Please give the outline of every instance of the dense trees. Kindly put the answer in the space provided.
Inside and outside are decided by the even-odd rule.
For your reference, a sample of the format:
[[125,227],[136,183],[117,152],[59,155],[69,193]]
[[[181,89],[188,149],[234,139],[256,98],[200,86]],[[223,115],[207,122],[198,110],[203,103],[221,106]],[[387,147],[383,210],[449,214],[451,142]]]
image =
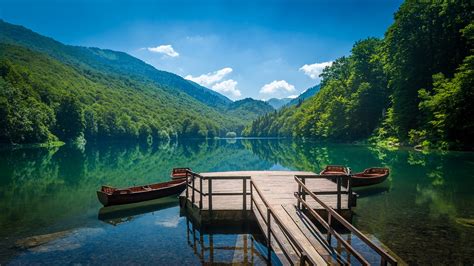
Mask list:
[[58,140],[67,141],[73,140],[80,136],[84,136],[86,140],[121,139],[139,140],[149,142],[154,140],[180,137],[197,138],[223,136],[230,131],[240,132],[245,125],[251,118],[273,109],[262,102],[253,100],[242,103],[231,103],[226,107],[209,107],[184,93],[177,93],[177,88],[172,92],[159,86],[155,82],[145,81],[132,76],[116,75],[112,73],[96,71],[79,65],[62,63],[44,54],[32,51],[20,46],[0,43],[0,143],[40,143]]
[[332,66],[325,69],[321,75],[323,79],[321,91],[298,107],[287,108],[276,113],[258,118],[243,132],[247,135],[268,136],[297,136],[336,140],[357,140],[373,136],[375,140],[408,143],[443,148],[473,148],[474,131],[473,106],[473,30],[473,4],[469,1],[439,1],[423,2],[410,0],[402,4],[395,16],[395,20],[386,33],[384,39],[369,38],[355,43],[350,56],[337,59]]

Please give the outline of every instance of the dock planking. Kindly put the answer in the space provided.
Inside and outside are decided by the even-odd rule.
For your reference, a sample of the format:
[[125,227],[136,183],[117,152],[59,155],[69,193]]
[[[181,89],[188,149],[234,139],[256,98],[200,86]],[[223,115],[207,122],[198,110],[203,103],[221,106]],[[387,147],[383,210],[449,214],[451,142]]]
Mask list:
[[188,185],[186,191],[181,194],[180,199],[181,205],[189,216],[202,227],[210,228],[221,225],[234,226],[238,227],[243,225],[256,224],[264,234],[267,240],[267,258],[270,263],[275,254],[283,264],[316,265],[349,264],[356,261],[362,265],[377,263],[372,256],[367,258],[357,251],[350,238],[343,237],[335,228],[341,226],[368,246],[379,260],[380,265],[398,265],[397,260],[383,248],[373,242],[356,228],[347,220],[351,218],[351,207],[355,206],[355,195],[352,191],[350,177],[346,175],[340,176],[317,175],[311,172],[297,171],[235,171],[233,172],[217,172],[196,174],[188,171]]
[[[233,171],[231,172],[220,172],[200,173],[200,175],[207,178],[218,177],[232,177],[247,176],[251,178],[247,180],[246,189],[247,193],[250,193],[250,179],[263,193],[265,198],[269,201],[271,205],[282,205],[295,204],[296,202],[294,195],[298,188],[297,184],[294,180],[294,175],[303,176],[312,176],[317,175],[313,172],[301,171]],[[219,196],[213,195],[212,210],[243,210],[243,196]],[[222,193],[239,193],[243,192],[243,188],[242,180],[229,180],[224,179],[220,180],[212,180],[212,190],[213,194]],[[337,190],[337,186],[335,182],[327,179],[308,179],[306,182],[307,186],[315,192],[333,192]],[[319,198],[323,200],[329,207],[337,208],[337,194],[330,194],[328,195],[319,195]],[[208,180],[202,180],[202,190],[198,181],[195,184],[196,189],[209,194],[209,187]],[[350,210],[348,195],[341,195],[341,210]],[[315,210],[324,210],[321,206],[313,200],[308,198],[308,202]],[[209,210],[209,197],[203,197],[202,211]],[[195,201],[197,207],[199,204],[199,195],[195,195]],[[250,196],[246,196],[247,202],[246,206],[250,206]]]
[[[294,193],[298,191],[298,184],[294,181],[295,176],[315,176],[315,173],[303,171],[235,171],[231,172],[220,172],[200,173],[202,180],[194,180],[193,186],[196,190],[194,194],[194,207],[199,209],[199,216],[211,216],[215,219],[233,219],[233,215],[226,217],[226,213],[245,212],[256,212],[253,208],[262,210],[261,215],[255,215],[256,220],[262,231],[267,232],[267,222],[264,217],[267,217],[267,208],[262,199],[256,199],[252,207],[251,195],[252,191],[250,182],[261,192],[263,197],[272,209],[273,218],[270,223],[274,237],[270,239],[272,249],[281,261],[296,263],[300,258],[293,249],[294,243],[290,243],[285,235],[290,234],[309,258],[318,265],[325,265],[332,258],[322,243],[307,236],[307,232],[302,229],[302,222],[298,213]],[[324,178],[307,179],[306,184],[313,192],[323,193],[319,197],[324,203],[337,209],[337,186],[335,182]],[[351,208],[348,194],[341,194],[340,199],[340,212]],[[325,210],[315,201],[308,197],[307,202],[314,210]],[[285,226],[286,234],[276,223],[277,218]],[[188,203],[192,201],[193,191],[188,190]],[[186,199],[186,191],[180,197]],[[248,177],[240,179],[232,179],[239,177]],[[244,188],[247,195],[243,196]],[[205,195],[201,197],[199,192]],[[240,193],[242,195],[231,195]],[[212,197],[207,196],[212,193]],[[210,179],[212,184],[209,186]]]

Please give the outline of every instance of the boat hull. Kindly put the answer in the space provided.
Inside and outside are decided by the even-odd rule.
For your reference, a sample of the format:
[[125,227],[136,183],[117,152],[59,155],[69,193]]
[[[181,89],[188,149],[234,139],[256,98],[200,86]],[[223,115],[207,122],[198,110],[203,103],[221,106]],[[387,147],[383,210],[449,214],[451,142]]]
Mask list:
[[365,175],[361,174],[359,175],[357,174],[352,176],[352,187],[360,187],[373,185],[378,184],[384,182],[387,178],[389,174],[387,172],[386,174],[376,175],[378,176],[372,175]]
[[105,206],[117,205],[133,203],[139,202],[161,198],[174,195],[180,194],[186,187],[186,181],[184,181],[176,185],[156,190],[138,192],[127,194],[109,194],[105,192],[101,191],[97,191],[97,195],[100,202]]

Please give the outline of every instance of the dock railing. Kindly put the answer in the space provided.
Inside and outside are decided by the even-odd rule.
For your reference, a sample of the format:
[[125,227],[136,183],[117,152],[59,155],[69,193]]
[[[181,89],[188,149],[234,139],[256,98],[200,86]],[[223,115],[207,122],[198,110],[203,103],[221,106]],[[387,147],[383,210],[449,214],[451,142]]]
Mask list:
[[[247,210],[247,198],[251,193],[247,191],[247,180],[250,180],[250,176],[215,176],[217,177],[209,176],[203,176],[191,171],[187,171],[187,180],[188,180],[186,188],[186,198],[190,198],[189,192],[191,195],[191,202],[196,205],[196,193],[198,193],[199,199],[199,209],[203,209],[203,197],[208,197],[208,210],[212,212],[213,206],[213,196],[242,196],[243,205],[242,210]],[[218,180],[242,180],[242,192],[213,192],[213,182]],[[204,192],[203,181],[207,181],[207,192]],[[196,179],[198,179],[199,184],[199,188],[196,187]]]
[[[289,230],[275,213],[275,212],[271,206],[263,196],[259,188],[255,186],[252,180],[250,181],[251,195],[251,209],[254,210],[254,204],[257,212],[253,211],[255,215],[259,214],[262,220],[266,226],[268,259],[269,263],[271,263],[271,257],[272,245],[271,247],[272,236],[282,251],[287,260],[291,263],[298,260],[300,265],[318,265],[311,257],[307,255],[300,243],[293,237]],[[287,250],[288,246],[283,244],[283,240],[279,238],[277,234],[275,234],[275,230],[272,226],[272,219],[276,225],[286,239],[285,241],[289,242],[294,252]],[[253,192],[254,190],[265,207],[266,213],[265,215],[261,207],[257,202]],[[266,230],[261,227],[262,232]],[[299,255],[295,258],[295,254]]]
[[[348,207],[354,206],[353,196],[355,196],[352,189],[352,180],[349,175],[296,175],[301,180],[304,185],[307,179],[328,179],[336,183],[337,191],[324,191],[312,192],[316,195],[336,195],[337,198],[336,209],[340,210],[342,206],[342,195],[348,195]],[[298,203],[298,207],[302,207],[300,203]],[[302,194],[304,200],[305,198],[305,194]],[[298,192],[301,193],[300,189],[299,187]]]
[[[381,259],[380,264],[385,265],[389,264],[393,265],[397,265],[397,261],[389,254],[370,240],[370,239],[342,217],[336,210],[326,204],[316,196],[317,195],[307,187],[304,180],[309,176],[295,176],[294,178],[298,185],[298,192],[293,193],[297,200],[297,207],[301,210],[306,209],[310,216],[316,220],[327,232],[326,245],[331,246],[331,237],[333,236],[343,245],[347,252],[351,254],[363,265],[369,265],[369,262],[358,252],[354,249],[352,245],[348,242],[335,230],[333,220],[337,220],[344,228],[363,241],[367,246],[380,255]],[[309,205],[306,200],[306,195],[308,195],[326,210],[328,214],[327,221],[311,207]],[[352,193],[350,186],[350,180],[347,188],[348,192]],[[338,208],[340,208],[340,198],[338,195]],[[341,191],[340,186],[338,181],[338,193]]]

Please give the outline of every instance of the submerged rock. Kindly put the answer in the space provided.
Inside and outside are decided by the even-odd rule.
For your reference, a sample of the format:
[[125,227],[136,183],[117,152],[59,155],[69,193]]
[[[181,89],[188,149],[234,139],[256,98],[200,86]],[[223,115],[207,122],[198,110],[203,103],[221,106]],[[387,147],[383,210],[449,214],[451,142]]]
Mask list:
[[456,222],[462,225],[470,227],[474,227],[474,219],[472,218],[456,218]]
[[65,231],[62,231],[48,234],[33,236],[18,240],[14,243],[16,248],[24,249],[28,249],[36,247],[50,242],[57,239],[61,238],[72,232],[69,230]]

